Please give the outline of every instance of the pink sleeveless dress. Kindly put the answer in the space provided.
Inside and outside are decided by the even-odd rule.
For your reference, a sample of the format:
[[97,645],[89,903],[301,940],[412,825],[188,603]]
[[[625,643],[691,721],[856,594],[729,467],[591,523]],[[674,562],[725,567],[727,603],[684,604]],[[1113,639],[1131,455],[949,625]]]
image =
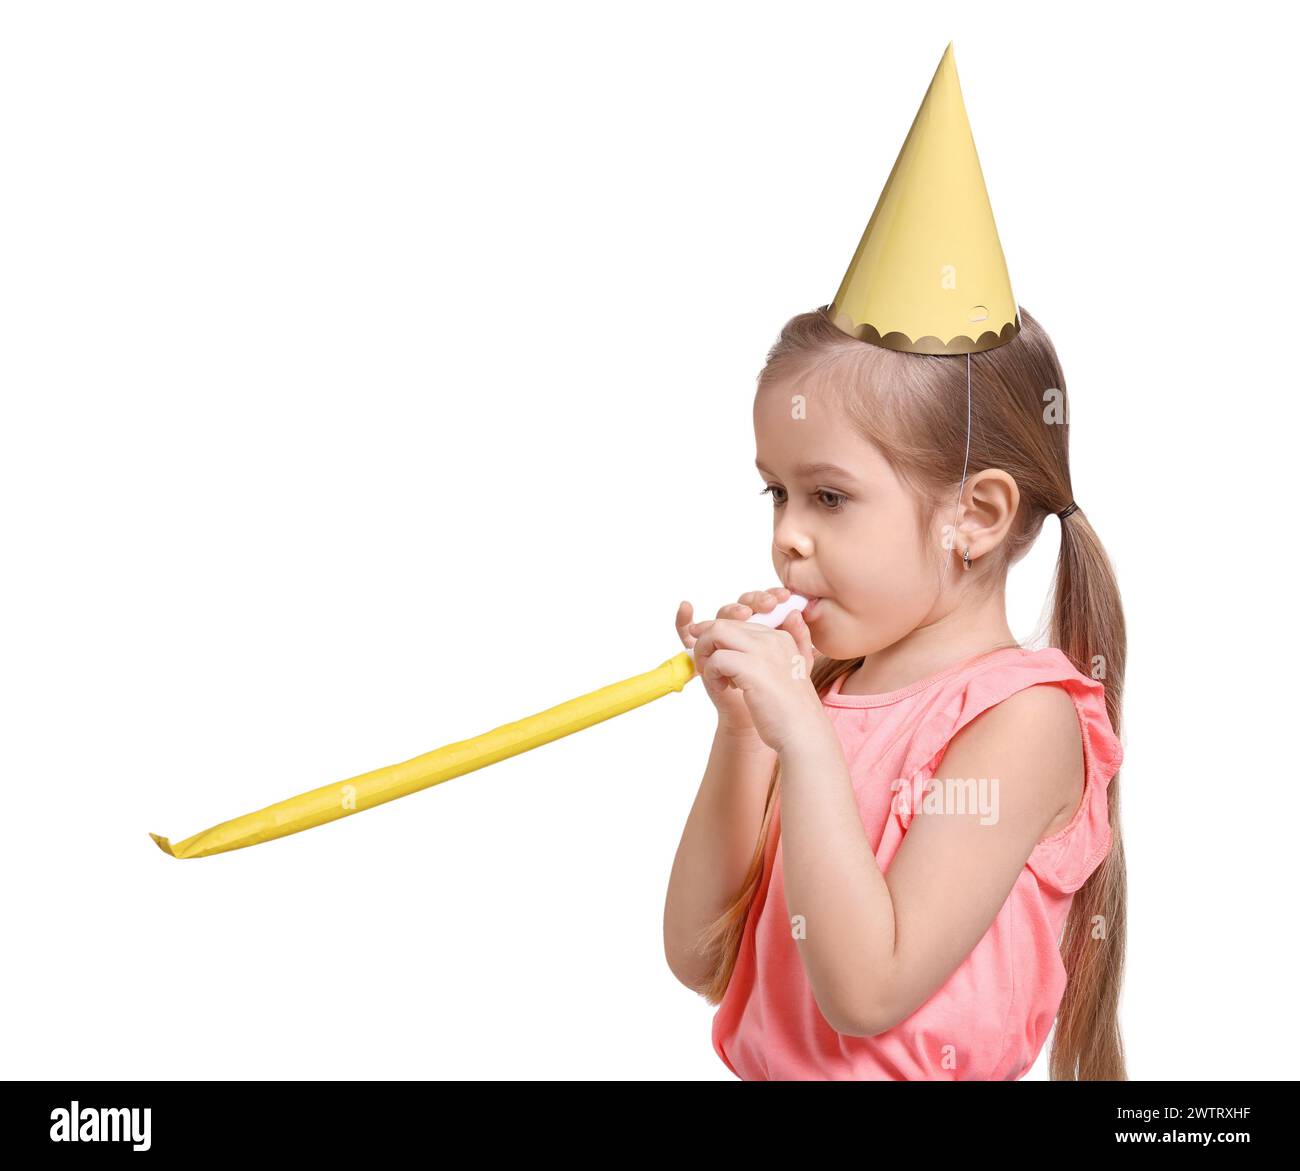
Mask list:
[[1102,682],[1080,673],[1060,649],[1003,648],[885,694],[841,695],[842,676],[823,696],[823,705],[840,741],[866,834],[882,872],[887,872],[912,819],[911,808],[926,779],[933,776],[953,735],[978,715],[1017,691],[1042,683],[1060,684],[1072,696],[1079,718],[1086,772],[1081,802],[1067,826],[1037,843],[992,925],[947,981],[905,1021],[872,1038],[838,1034],[822,1018],[792,935],[783,882],[779,795],[768,837],[760,885],[747,917],[732,978],[712,1022],[714,1050],[733,1073],[745,1080],[1008,1080],[1020,1079],[1038,1056],[1056,1015],[1067,981],[1058,945],[1073,896],[1104,859],[1111,844],[1106,788],[1122,762],[1122,748],[1106,712]]

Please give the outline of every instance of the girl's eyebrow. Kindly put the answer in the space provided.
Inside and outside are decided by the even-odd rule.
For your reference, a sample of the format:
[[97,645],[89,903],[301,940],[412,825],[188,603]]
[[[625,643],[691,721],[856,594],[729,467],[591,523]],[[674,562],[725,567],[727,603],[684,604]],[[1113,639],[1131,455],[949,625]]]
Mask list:
[[[855,481],[853,474],[835,464],[826,462],[813,462],[799,465],[794,470],[796,477],[812,479],[825,475],[842,478],[851,481]],[[772,474],[756,459],[755,464],[759,471],[768,474]]]

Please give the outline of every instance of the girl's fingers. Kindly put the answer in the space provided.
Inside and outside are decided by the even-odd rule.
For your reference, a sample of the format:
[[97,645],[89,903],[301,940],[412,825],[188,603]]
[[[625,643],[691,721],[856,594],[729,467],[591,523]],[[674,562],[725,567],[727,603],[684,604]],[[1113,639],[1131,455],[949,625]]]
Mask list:
[[689,602],[682,601],[677,613],[677,627],[679,636],[688,649],[693,649],[695,643],[715,620],[728,620],[742,623],[746,622],[756,613],[767,612],[791,596],[791,591],[784,587],[778,587],[771,590],[751,591],[743,595],[737,603],[726,604],[718,610],[717,619],[692,622],[693,610]]
[[717,649],[724,648],[736,650],[753,649],[756,644],[754,639],[771,636],[771,632],[760,626],[752,625],[746,622],[730,620],[715,620],[708,622],[695,624],[693,628],[699,635],[694,649],[697,659],[713,654]]
[[734,673],[744,663],[744,655],[736,651],[718,648],[708,658],[704,665],[699,668],[714,682],[719,691],[724,691],[729,687],[739,687],[734,681]]
[[788,631],[794,637],[798,651],[807,659],[810,668],[815,659],[815,651],[812,644],[810,629],[801,612],[795,611],[786,617],[780,628]]
[[676,618],[676,628],[683,645],[688,649],[692,648],[696,640],[690,630],[693,614],[693,608],[690,602],[685,600],[680,603]]
[[687,625],[686,630],[687,634],[697,642],[699,638],[710,628],[715,620],[703,620]]
[[756,612],[766,612],[782,602],[786,601],[791,595],[791,591],[784,587],[776,587],[772,589],[752,591],[741,596],[740,602],[747,605]]

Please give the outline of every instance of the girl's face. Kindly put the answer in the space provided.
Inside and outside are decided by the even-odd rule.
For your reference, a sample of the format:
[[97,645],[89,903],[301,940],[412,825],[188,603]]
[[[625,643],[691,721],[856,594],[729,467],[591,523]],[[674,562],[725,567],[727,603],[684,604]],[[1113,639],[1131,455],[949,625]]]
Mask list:
[[818,599],[804,611],[817,651],[834,659],[852,659],[888,647],[926,622],[938,599],[940,556],[952,556],[919,530],[913,494],[897,477],[876,446],[861,437],[836,405],[825,395],[800,395],[778,381],[760,388],[754,406],[758,471],[773,499],[773,563],[781,582],[793,591]]

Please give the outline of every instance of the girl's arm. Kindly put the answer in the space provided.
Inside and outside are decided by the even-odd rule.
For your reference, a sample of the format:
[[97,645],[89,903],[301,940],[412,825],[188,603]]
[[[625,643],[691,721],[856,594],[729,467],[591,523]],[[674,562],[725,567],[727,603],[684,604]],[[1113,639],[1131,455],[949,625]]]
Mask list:
[[1058,815],[1077,808],[1083,783],[1082,743],[1077,713],[1068,692],[1050,685],[1035,685],[1013,694],[975,719],[952,738],[932,785],[945,786],[944,778],[987,779],[995,817],[940,795],[937,813],[916,803],[914,817],[886,875],[880,871],[865,835],[834,729],[821,729],[782,753],[782,830],[786,899],[795,926],[801,957],[823,1016],[838,1033],[871,1037],[905,1020],[941,986],[985,934],[1005,902],[1029,856]]
[[751,725],[734,727],[720,720],[708,764],[674,859],[664,909],[664,947],[669,967],[682,983],[698,992],[711,973],[711,963],[694,946],[699,933],[723,912],[738,895],[754,853],[765,810],[767,793],[778,755],[761,740]]

